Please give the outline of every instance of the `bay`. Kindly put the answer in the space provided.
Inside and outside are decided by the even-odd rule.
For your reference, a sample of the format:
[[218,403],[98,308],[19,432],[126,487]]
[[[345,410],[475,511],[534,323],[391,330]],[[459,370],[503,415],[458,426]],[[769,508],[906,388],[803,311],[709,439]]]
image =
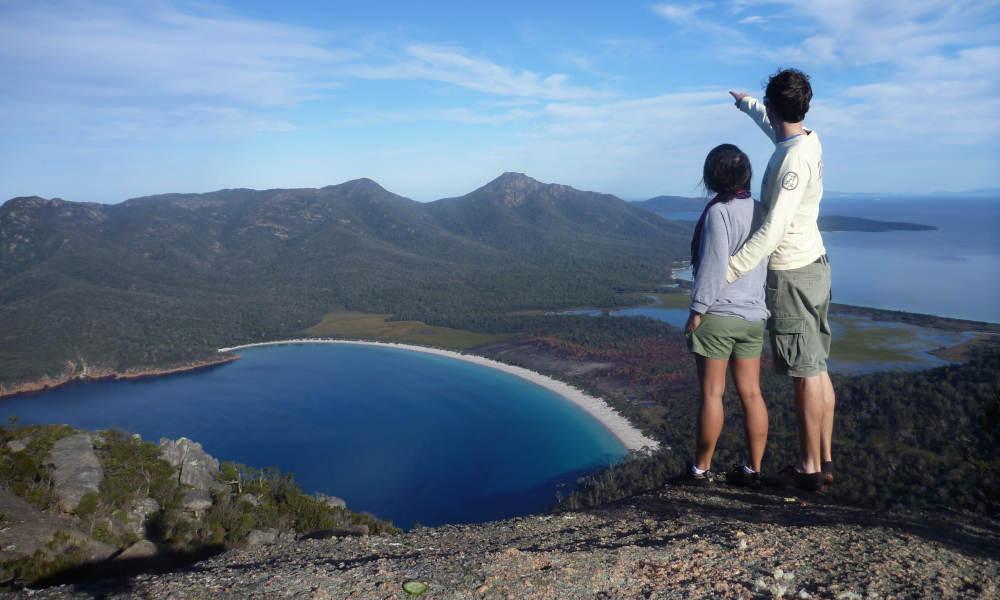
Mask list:
[[14,397],[0,402],[5,417],[19,417],[22,424],[64,423],[89,430],[117,427],[151,441],[184,436],[201,443],[212,456],[257,467],[273,466],[293,474],[307,493],[321,492],[343,498],[352,510],[369,512],[403,526],[486,521],[537,512],[556,502],[556,494],[569,492],[578,477],[625,457],[625,448],[602,424],[561,396],[510,374],[455,359],[399,349],[353,345],[293,344],[239,350],[242,360],[205,370],[149,379],[76,383],[44,393]]
[[[833,300],[840,303],[990,322],[1000,322],[1000,243],[1000,199],[950,196],[888,197],[858,195],[827,197],[821,204],[821,214],[858,217],[878,220],[912,222],[939,227],[934,231],[845,232],[824,232],[823,237],[833,272]],[[690,213],[667,214],[662,216],[683,220],[694,220]],[[679,277],[691,279],[690,269],[678,273]]]

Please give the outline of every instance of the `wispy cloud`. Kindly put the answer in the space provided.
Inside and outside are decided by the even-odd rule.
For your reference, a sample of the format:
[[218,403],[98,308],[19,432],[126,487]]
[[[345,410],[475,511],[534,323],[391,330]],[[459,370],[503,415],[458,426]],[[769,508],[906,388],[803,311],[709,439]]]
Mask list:
[[[65,2],[20,4],[0,8],[0,126],[8,133],[34,127],[35,132],[53,131],[51,124],[59,121],[64,131],[79,138],[139,138],[246,134],[293,130],[297,126],[271,113],[292,110],[309,101],[326,99],[340,92],[346,83],[358,80],[418,80],[453,86],[503,99],[572,100],[608,98],[609,92],[575,84],[563,72],[542,73],[501,64],[456,46],[398,42],[371,30],[362,36],[338,36],[316,29],[242,17],[214,7],[181,8],[167,1],[151,1],[132,5]],[[464,108],[438,111],[442,118],[468,123],[484,123],[513,118],[502,114],[479,114]],[[29,123],[32,114],[40,119]]]
[[711,3],[689,3],[687,4],[658,4],[653,7],[654,12],[667,19],[680,24],[685,24],[696,23],[700,21],[696,15],[700,11],[713,6]]
[[250,20],[228,15],[201,15],[181,12],[166,3],[108,6],[56,2],[27,4],[5,9],[0,25],[0,89],[5,95],[58,96],[103,103],[141,101],[152,105],[196,99],[263,107],[289,105],[312,97],[337,83],[326,75],[329,65],[357,57],[354,51],[327,47],[330,41],[315,30]]
[[350,117],[332,124],[339,127],[347,126],[351,127],[391,123],[414,123],[424,121],[436,121],[475,125],[489,125],[529,120],[538,116],[540,111],[515,108],[499,111],[482,108],[453,107],[446,108],[399,110],[394,111],[361,109],[357,111]]
[[546,99],[594,98],[607,97],[607,92],[571,84],[568,75],[560,73],[544,75],[526,70],[506,67],[484,58],[474,57],[464,50],[455,47],[421,44],[414,44],[406,48],[406,58],[380,66],[358,65],[348,68],[345,73],[354,77],[366,79],[406,79],[438,81],[477,91],[496,95]]
[[703,18],[700,13],[717,9],[716,4],[708,3],[694,3],[692,4],[658,4],[651,7],[654,13],[672,23],[682,31],[693,34],[707,35],[716,40],[725,40],[727,44],[737,46],[746,43],[746,36],[737,28],[727,24],[727,20],[715,18]]
[[874,3],[863,0],[815,0],[811,2],[799,2],[795,0],[763,0],[752,4],[763,6],[783,6],[783,22],[796,30],[806,32],[802,42],[774,51],[774,58],[781,58],[783,52],[790,58],[797,59],[810,56],[810,40],[820,36],[829,45],[830,51],[816,58],[820,61],[840,61],[848,65],[868,65],[878,63],[896,64],[908,57],[922,57],[946,52],[949,48],[982,45],[995,45],[1000,37],[1000,27],[996,24],[999,4],[996,0],[979,1],[965,0],[890,0]]
[[891,131],[894,140],[916,140],[948,135],[947,145],[980,143],[1000,133],[1000,119],[996,119],[1000,105],[1000,44],[1000,26],[997,22],[999,2],[958,0],[889,0],[875,4],[861,0],[818,0],[807,3],[783,0],[758,4],[785,5],[784,20],[807,33],[797,43],[763,51],[777,62],[798,64],[818,69],[854,69],[856,83],[834,90],[834,108],[848,115],[857,129],[844,131]]

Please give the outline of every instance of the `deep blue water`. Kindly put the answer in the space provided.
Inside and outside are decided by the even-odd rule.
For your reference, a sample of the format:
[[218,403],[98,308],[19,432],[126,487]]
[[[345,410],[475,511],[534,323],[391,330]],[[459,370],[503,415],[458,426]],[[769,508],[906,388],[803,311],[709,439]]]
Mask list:
[[0,401],[4,417],[19,416],[23,424],[65,423],[84,429],[105,429],[116,426],[152,441],[183,436],[202,443],[206,451],[222,461],[231,460],[255,467],[275,466],[293,474],[306,492],[321,492],[344,498],[349,508],[392,520],[399,526],[485,521],[536,512],[554,503],[557,491],[565,494],[578,476],[624,457],[625,449],[615,437],[585,412],[556,394],[512,375],[450,358],[397,349],[354,345],[295,344],[239,350],[242,360],[206,370],[149,379],[72,384],[52,391]]
[[[859,217],[879,220],[915,222],[939,227],[937,231],[847,232],[823,232],[823,239],[831,262],[834,302],[1000,323],[1000,213],[1000,198],[911,197],[826,197],[821,204],[821,214]],[[663,216],[693,221],[698,215],[680,213]]]

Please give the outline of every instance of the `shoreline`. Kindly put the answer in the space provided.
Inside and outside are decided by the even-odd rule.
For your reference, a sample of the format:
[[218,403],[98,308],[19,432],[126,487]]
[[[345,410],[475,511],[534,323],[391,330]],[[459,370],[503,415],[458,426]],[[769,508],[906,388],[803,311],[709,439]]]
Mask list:
[[183,365],[154,369],[137,370],[118,372],[110,370],[100,369],[92,373],[85,369],[79,372],[54,376],[45,376],[33,382],[23,383],[9,389],[0,384],[0,400],[22,394],[43,393],[76,382],[137,379],[182,373],[213,367],[235,361],[240,357],[234,356],[210,360],[205,360]]
[[476,355],[462,353],[455,351],[400,343],[353,340],[341,340],[317,338],[304,338],[254,343],[219,349],[218,352],[231,352],[247,348],[274,345],[299,344],[335,344],[362,345],[392,348],[438,355],[475,364],[507,373],[535,384],[556,394],[582,409],[604,426],[628,451],[656,451],[661,444],[644,434],[604,401],[568,384],[525,368],[504,363]]

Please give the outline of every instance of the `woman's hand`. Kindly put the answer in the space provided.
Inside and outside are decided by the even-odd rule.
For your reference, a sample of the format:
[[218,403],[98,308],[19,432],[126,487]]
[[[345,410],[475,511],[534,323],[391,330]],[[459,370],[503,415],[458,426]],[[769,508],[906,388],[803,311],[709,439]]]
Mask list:
[[685,326],[685,332],[690,333],[699,327],[702,319],[702,315],[691,310],[689,317]]
[[741,92],[730,91],[729,93],[732,95],[735,100],[736,105],[739,106],[740,103],[743,98],[748,96],[748,94],[740,93]]

